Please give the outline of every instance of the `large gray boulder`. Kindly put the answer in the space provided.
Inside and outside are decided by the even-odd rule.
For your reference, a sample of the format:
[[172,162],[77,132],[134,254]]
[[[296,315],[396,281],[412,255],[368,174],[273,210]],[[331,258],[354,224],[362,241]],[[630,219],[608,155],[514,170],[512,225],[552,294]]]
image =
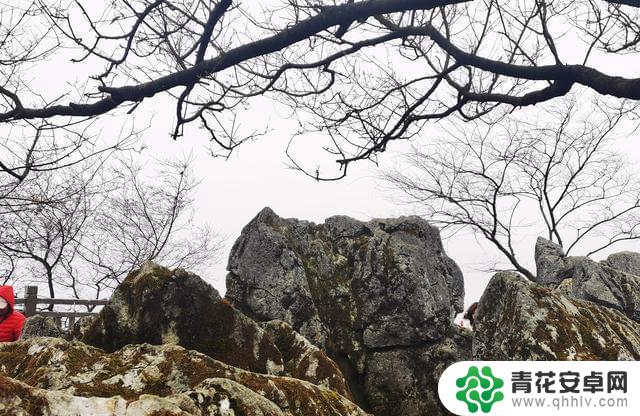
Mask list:
[[[425,357],[436,357],[424,351],[425,347],[459,343],[449,339],[453,317],[462,310],[464,292],[462,275],[456,264],[444,252],[438,230],[419,217],[405,217],[394,219],[379,219],[363,222],[344,216],[330,217],[322,224],[278,217],[270,208],[265,208],[244,229],[233,247],[229,258],[226,297],[240,310],[257,320],[283,320],[338,362],[349,381],[351,390],[359,404],[385,415],[423,415],[427,408],[431,415],[443,411],[438,401],[424,393],[434,382],[418,374],[424,367]],[[411,378],[404,393],[380,398],[391,386],[400,385],[399,377]],[[392,372],[383,370],[385,353],[393,350],[399,354],[392,359],[397,364]],[[405,401],[425,401],[415,409],[402,411]],[[443,358],[441,365],[446,365],[459,355],[455,352]]]
[[564,280],[570,277],[571,269],[573,263],[571,258],[566,256],[561,246],[542,237],[538,237],[536,242],[535,249],[536,281],[544,286],[553,287],[557,287]]
[[624,251],[609,255],[607,259],[601,262],[605,265],[623,272],[635,275],[640,276],[640,253],[633,252],[629,251]]
[[491,279],[479,303],[474,331],[473,348],[473,358],[478,360],[640,360],[640,325],[620,312],[588,301],[568,297],[553,290],[528,281],[514,273],[500,272]]
[[537,282],[544,286],[556,289],[559,293],[579,299],[591,301],[603,306],[619,310],[632,319],[640,321],[640,253],[623,252],[610,255],[607,259],[599,263],[586,257],[567,257],[559,245],[539,237],[536,244],[535,257],[537,269]]
[[568,293],[575,298],[588,300],[604,306],[618,310],[635,320],[640,322],[640,276],[627,273],[615,268],[607,266],[608,263],[598,263],[587,258],[580,258],[573,266],[571,270],[571,278]]
[[47,317],[37,314],[25,320],[22,333],[21,339],[27,339],[35,337],[63,337],[63,332],[56,323],[54,317]]

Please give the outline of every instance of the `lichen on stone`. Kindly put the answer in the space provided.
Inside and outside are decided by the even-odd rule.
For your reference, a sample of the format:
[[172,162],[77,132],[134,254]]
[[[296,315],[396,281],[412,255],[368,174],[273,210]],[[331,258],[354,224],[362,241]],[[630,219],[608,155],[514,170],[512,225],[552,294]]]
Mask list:
[[[131,414],[148,415],[158,411],[185,412],[185,414],[208,415],[222,414],[221,406],[227,414],[241,415],[326,416],[366,416],[364,412],[344,396],[324,387],[294,378],[255,373],[225,364],[200,353],[174,345],[154,345],[146,344],[130,345],[111,353],[79,343],[57,338],[33,338],[28,340],[0,345],[0,367],[4,376],[13,377],[7,386],[17,386],[28,392],[24,395],[43,398],[38,405],[42,410],[51,407],[50,398],[56,397],[69,403],[70,409],[78,408],[84,403],[93,403],[101,409],[110,404],[124,405]],[[43,410],[46,414],[55,415],[57,411]],[[0,394],[8,392],[8,387],[2,386]],[[13,403],[14,399],[7,399],[1,404]],[[31,356],[24,353],[30,350],[35,353]],[[10,406],[20,407],[18,401]]]

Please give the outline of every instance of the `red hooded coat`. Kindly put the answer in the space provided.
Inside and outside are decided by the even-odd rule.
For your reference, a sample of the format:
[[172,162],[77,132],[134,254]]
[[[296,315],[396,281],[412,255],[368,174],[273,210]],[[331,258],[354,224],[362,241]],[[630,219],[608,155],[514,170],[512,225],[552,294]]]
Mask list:
[[0,342],[7,342],[16,341],[20,338],[25,320],[24,314],[14,310],[15,302],[14,292],[12,286],[0,286],[0,297],[4,298],[9,305],[9,313],[5,315],[0,315]]

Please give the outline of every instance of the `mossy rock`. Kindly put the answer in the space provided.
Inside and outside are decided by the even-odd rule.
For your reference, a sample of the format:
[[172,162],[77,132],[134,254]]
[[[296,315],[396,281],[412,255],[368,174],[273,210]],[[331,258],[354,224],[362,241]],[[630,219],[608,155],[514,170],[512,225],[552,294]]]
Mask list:
[[282,356],[269,336],[254,322],[221,298],[216,290],[199,277],[181,269],[171,270],[152,263],[147,263],[139,270],[132,272],[115,291],[108,304],[103,309],[82,338],[83,342],[110,351],[114,351],[126,345],[146,343],[155,344],[174,344],[198,351],[229,364],[252,371],[269,374],[280,374],[283,370]]
[[338,365],[319,349],[298,333],[288,324],[283,321],[276,320],[263,323],[263,327],[273,338],[283,357],[286,374],[291,377],[311,382],[316,385],[325,387],[338,393],[351,400],[352,396],[346,380]]
[[492,277],[479,303],[476,322],[474,326],[473,358],[479,360],[640,360],[640,325],[617,310],[564,295],[559,292],[528,281],[515,273],[501,272]]
[[[347,381],[350,392],[360,406],[381,416],[439,414],[441,405],[435,394],[428,394],[425,390],[433,387],[433,382],[419,371],[423,362],[412,350],[424,352],[424,347],[449,344],[450,328],[455,315],[462,311],[464,292],[462,273],[454,261],[445,254],[438,229],[416,216],[386,219],[375,219],[365,222],[344,216],[329,217],[321,224],[290,218],[282,218],[266,207],[244,227],[229,256],[226,297],[243,312],[260,321],[282,320],[286,322],[338,364]],[[408,351],[390,373],[377,364],[374,381],[367,374],[373,365],[370,359],[380,351]],[[400,385],[407,378],[412,379],[403,393],[399,394],[389,385]],[[369,398],[387,395],[388,399],[376,400],[376,409]],[[289,363],[286,348],[278,344],[285,358],[285,367]],[[467,348],[468,343],[461,343],[460,349]],[[450,362],[433,363],[433,367]],[[287,371],[300,370],[302,366]]]
[[[14,395],[7,386],[0,386],[0,405],[16,405],[14,397],[19,394],[33,401],[33,414],[51,404],[50,400],[37,402],[35,398],[48,398],[61,394],[75,406],[84,398],[99,407],[109,403],[128,409],[126,414],[149,416],[161,410],[190,415],[223,415],[221,408],[233,409],[235,416],[367,416],[364,412],[344,396],[324,387],[293,378],[255,373],[228,365],[203,354],[174,345],[130,345],[111,353],[81,343],[55,338],[35,338],[13,343],[0,344],[0,377],[11,377],[9,385],[18,389]],[[43,413],[50,415],[65,414],[48,411]],[[130,408],[142,413],[129,412]],[[41,390],[28,389],[25,385]]]

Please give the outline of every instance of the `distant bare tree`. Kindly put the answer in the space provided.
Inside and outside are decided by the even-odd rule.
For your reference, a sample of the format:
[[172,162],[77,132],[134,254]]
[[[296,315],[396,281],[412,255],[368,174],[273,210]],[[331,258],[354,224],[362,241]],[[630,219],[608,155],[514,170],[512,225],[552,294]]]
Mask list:
[[129,160],[114,167],[111,172],[116,189],[105,198],[93,217],[78,254],[91,271],[87,284],[93,286],[97,297],[106,288],[111,288],[120,283],[122,278],[148,260],[154,260],[170,268],[179,267],[195,270],[205,270],[216,259],[222,248],[222,238],[207,225],[197,226],[194,222],[193,196],[198,183],[194,175],[190,160],[157,162],[145,176],[142,167]]
[[91,168],[85,164],[80,164],[71,169],[58,169],[53,172],[31,173],[28,180],[14,191],[15,199],[27,202],[11,205],[4,203],[5,209],[12,208],[3,213],[0,220],[0,249],[5,257],[5,261],[11,264],[13,273],[19,273],[30,276],[31,281],[46,283],[50,297],[56,297],[56,288],[63,284],[60,272],[68,258],[69,253],[75,250],[79,243],[88,218],[92,216],[97,197],[101,197],[103,190],[96,178],[100,170],[100,165]]
[[129,159],[115,163],[112,159],[107,157],[49,172],[31,173],[27,182],[14,191],[24,200],[45,202],[22,205],[0,216],[0,250],[7,270],[34,283],[45,282],[53,299],[61,289],[78,297],[87,296],[88,290],[98,297],[113,289],[125,275],[148,260],[157,260],[170,267],[206,268],[215,258],[220,248],[221,240],[208,226],[197,227],[192,220],[193,208],[192,198],[197,182],[189,165],[190,161],[161,163],[153,177],[148,177]]
[[[33,128],[34,136],[29,136],[31,130],[16,126],[0,131],[0,273],[4,282],[20,280],[29,276],[40,276],[43,269],[50,296],[54,294],[55,277],[53,271],[64,259],[64,255],[75,242],[85,217],[89,215],[87,203],[98,194],[93,185],[103,166],[113,155],[141,149],[139,131],[132,127],[127,130],[109,134],[110,140],[87,132],[92,123],[87,124],[85,129],[78,130],[63,128],[44,122]],[[32,265],[23,268],[28,262]]]
[[88,133],[89,125],[81,131],[61,128],[44,123],[34,129],[34,134],[30,136],[31,131],[24,128],[12,128],[0,131],[0,213],[11,212],[21,208],[55,201],[56,197],[48,192],[47,196],[48,200],[41,199],[46,195],[40,194],[39,199],[30,198],[27,192],[16,192],[19,187],[29,187],[29,175],[34,174],[41,178],[54,171],[72,168],[77,165],[100,164],[113,153],[126,152],[140,147],[140,131],[133,128],[115,135],[111,132],[109,136],[116,136],[112,141]]
[[561,245],[569,255],[582,243],[600,244],[585,254],[591,255],[621,241],[640,239],[640,179],[637,171],[623,155],[613,149],[614,130],[630,112],[627,105],[614,110],[596,105],[592,108],[579,110],[573,100],[567,105],[549,109],[534,122],[507,116],[489,123],[474,123],[472,129],[453,130],[437,143],[414,149],[407,157],[410,169],[389,171],[385,178],[432,221],[451,231],[467,228],[484,237],[507,259],[514,269],[533,280],[536,276],[523,265],[513,244],[534,229],[544,228],[548,239]]

